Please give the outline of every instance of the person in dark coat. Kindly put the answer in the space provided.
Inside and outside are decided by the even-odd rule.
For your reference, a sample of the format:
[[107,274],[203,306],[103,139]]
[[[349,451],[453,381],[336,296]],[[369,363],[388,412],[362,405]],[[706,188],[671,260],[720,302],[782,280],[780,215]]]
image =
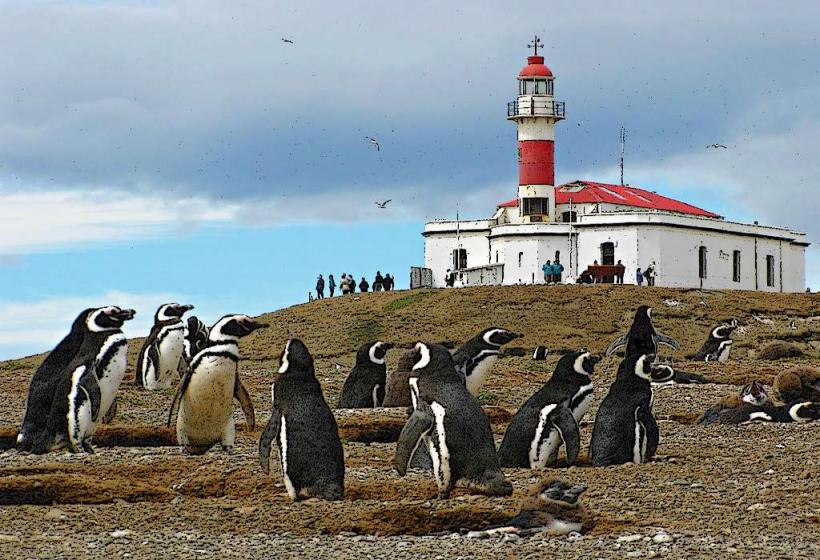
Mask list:
[[394,286],[394,282],[393,278],[390,274],[386,274],[383,283],[383,287],[385,291],[390,291],[392,290]]
[[617,284],[623,284],[625,269],[624,265],[622,264],[621,260],[618,260],[616,266],[616,277],[615,279]]
[[359,290],[363,293],[368,292],[370,286],[368,282],[366,281],[365,277],[362,277],[361,281],[359,284]]
[[384,279],[381,274],[380,271],[377,271],[374,281],[373,286],[373,291],[375,292],[379,292],[383,289]]
[[333,274],[330,274],[328,279],[329,297],[333,297],[335,292],[336,284]]
[[317,299],[324,299],[324,295],[325,281],[320,273],[318,277],[316,285]]

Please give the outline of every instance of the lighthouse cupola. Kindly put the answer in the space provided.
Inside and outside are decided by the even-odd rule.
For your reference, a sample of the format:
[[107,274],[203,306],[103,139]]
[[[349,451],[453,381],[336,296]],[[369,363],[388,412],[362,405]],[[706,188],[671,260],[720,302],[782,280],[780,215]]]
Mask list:
[[518,95],[515,101],[508,103],[507,118],[517,124],[519,172],[519,212],[524,222],[554,221],[555,217],[554,160],[554,125],[565,117],[565,103],[554,101],[554,77],[551,70],[544,64],[544,57],[538,54],[538,49],[543,47],[537,34],[527,48],[533,48],[534,54],[528,57],[528,62],[518,75]]

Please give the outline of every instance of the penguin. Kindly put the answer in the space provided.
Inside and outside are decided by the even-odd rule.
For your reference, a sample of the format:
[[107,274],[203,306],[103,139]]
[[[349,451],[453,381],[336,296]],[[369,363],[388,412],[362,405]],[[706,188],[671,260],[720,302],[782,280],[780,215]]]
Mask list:
[[412,368],[414,364],[415,355],[413,350],[409,350],[400,356],[395,372],[388,372],[387,376],[385,394],[382,407],[410,407],[412,404],[409,381],[408,381],[412,374]]
[[339,398],[337,408],[375,408],[381,406],[385,398],[386,372],[385,358],[387,351],[394,345],[381,341],[365,343],[358,349],[355,365],[345,382]]
[[634,319],[629,331],[612,342],[606,350],[605,355],[610,356],[620,349],[625,347],[625,357],[637,354],[657,354],[658,344],[664,344],[676,350],[679,348],[679,344],[675,339],[656,330],[652,322],[652,308],[642,304],[636,311]]
[[31,451],[34,444],[36,434],[44,430],[51,407],[56,385],[62,372],[74,358],[82,345],[83,338],[87,328],[86,320],[95,309],[86,309],[79,314],[73,322],[70,331],[49,354],[35,372],[31,379],[24,418],[16,440],[16,448],[21,451]]
[[784,402],[789,402],[797,400],[820,401],[820,369],[808,366],[797,366],[788,370],[778,373],[774,381],[774,387],[780,399]]
[[75,357],[60,373],[54,388],[50,409],[46,415],[45,428],[38,433],[33,444],[32,452],[42,454],[68,446],[71,452],[92,451],[90,442],[102,417],[114,403],[116,393],[125,374],[127,353],[127,341],[121,329],[125,321],[131,320],[135,315],[135,310],[109,306],[92,310],[87,315],[84,325],[83,341]]
[[185,360],[188,364],[193,357],[207,345],[209,330],[207,326],[196,316],[190,316],[187,320],[187,325],[185,331],[185,336],[183,344]]
[[594,466],[604,466],[628,463],[644,463],[650,461],[656,451],[659,441],[659,432],[657,423],[652,413],[653,400],[651,383],[668,381],[670,377],[668,370],[653,367],[654,354],[634,354],[625,358],[620,364],[615,382],[611,386],[596,415],[591,442],[591,458]]
[[512,493],[512,486],[499,468],[490,422],[480,405],[467,389],[448,350],[442,346],[418,342],[414,348],[415,359],[409,382],[414,411],[403,428],[398,440],[394,464],[399,475],[404,476],[411,460],[420,445],[425,445],[431,457],[440,500],[448,498],[455,485],[462,480],[471,488],[488,495],[507,496]]
[[593,384],[591,378],[595,365],[601,358],[584,351],[565,355],[561,357],[550,380],[537,392],[527,400],[510,422],[498,451],[499,462],[502,467],[544,468],[549,462],[554,460],[562,443],[565,448],[567,462],[570,466],[576,462],[580,448],[579,422],[589,409],[592,400]]
[[137,370],[135,378],[135,384],[150,390],[162,389],[170,387],[173,377],[173,373],[178,371],[184,349],[185,325],[181,318],[184,313],[194,308],[192,305],[182,305],[175,303],[168,303],[160,306],[155,314],[153,327],[144,342],[137,359]]
[[256,330],[268,326],[245,315],[225,315],[215,323],[209,332],[208,345],[194,356],[188,369],[180,384],[172,402],[167,425],[170,427],[177,404],[179,409],[176,420],[177,440],[187,454],[202,455],[218,442],[227,453],[232,451],[235,438],[235,428],[232,413],[233,398],[240,402],[249,430],[255,430],[255,416],[250,396],[238,376],[239,340]]
[[784,405],[765,404],[744,406],[732,409],[725,409],[720,412],[715,423],[733,425],[756,422],[785,423],[795,422],[800,423],[810,422],[820,419],[820,403],[816,402],[796,400]]
[[530,487],[527,495],[522,502],[518,514],[502,525],[481,531],[469,531],[467,538],[480,538],[508,534],[526,536],[541,533],[553,536],[562,536],[573,532],[584,533],[593,528],[595,524],[594,517],[577,501],[587,488],[583,484],[571,485],[556,478],[549,478],[538,481]]
[[260,464],[265,474],[270,472],[270,455],[274,441],[278,451],[284,483],[289,496],[295,502],[304,497],[322,499],[331,501],[344,499],[344,455],[335,419],[324,397],[320,384],[315,375],[313,358],[302,341],[294,338],[287,342],[280,357],[279,375],[271,386],[272,414],[260,438],[259,445]]
[[725,362],[728,360],[733,342],[731,337],[734,330],[738,328],[738,323],[736,319],[730,319],[729,321],[723,322],[718,325],[711,330],[707,339],[697,353],[686,358],[698,361],[709,361]]
[[549,349],[544,346],[537,346],[534,351],[532,357],[533,361],[541,361],[546,359],[549,353]]
[[470,393],[475,396],[485,382],[490,370],[500,354],[500,347],[517,338],[523,337],[523,334],[516,333],[508,330],[496,327],[489,327],[465,343],[454,352],[453,359],[456,369],[462,376]]
[[666,370],[669,375],[669,382],[659,383],[653,382],[653,386],[662,386],[680,384],[703,384],[707,382],[706,378],[698,374],[685,372],[678,369],[669,364],[656,364],[655,367],[659,370]]
[[769,403],[769,398],[764,386],[756,381],[744,385],[739,394],[734,393],[723,398],[717,403],[706,410],[696,422],[695,424],[704,425],[720,423],[720,416],[723,411],[753,406],[761,406]]

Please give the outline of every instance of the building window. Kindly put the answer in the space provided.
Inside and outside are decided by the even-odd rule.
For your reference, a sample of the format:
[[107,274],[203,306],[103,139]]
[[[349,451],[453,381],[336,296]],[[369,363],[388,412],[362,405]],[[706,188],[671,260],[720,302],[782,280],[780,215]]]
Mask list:
[[704,279],[707,277],[707,248],[704,246],[699,246],[699,278]]
[[740,270],[741,262],[741,253],[739,250],[733,251],[733,282],[740,282],[741,278],[741,268]]
[[548,80],[545,82],[546,86],[546,94],[549,95],[553,95],[553,82],[552,80]]
[[573,211],[564,211],[562,214],[562,222],[569,223],[573,223],[577,221],[577,212]]
[[549,215],[549,198],[544,197],[542,198],[522,198],[522,212],[524,216],[535,215]]
[[495,253],[495,262],[498,263],[499,261],[499,254],[497,250]]
[[453,250],[453,269],[463,269],[467,268],[467,254],[466,249],[461,248]]
[[766,255],[766,268],[767,286],[771,287],[775,286],[775,281],[774,279],[775,275],[774,264],[775,266],[774,256],[770,255]]
[[606,242],[601,244],[601,265],[614,265],[614,242]]
[[522,265],[523,255],[524,254],[523,252],[519,252],[518,257],[518,263],[519,269]]

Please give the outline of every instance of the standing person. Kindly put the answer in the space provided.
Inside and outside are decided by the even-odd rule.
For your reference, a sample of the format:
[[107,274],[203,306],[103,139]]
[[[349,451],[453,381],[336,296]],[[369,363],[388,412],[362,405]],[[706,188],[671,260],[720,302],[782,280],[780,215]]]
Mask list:
[[341,277],[340,278],[340,287],[341,295],[347,295],[349,292],[349,286],[347,277],[346,273],[342,273]]
[[377,270],[373,285],[373,291],[375,292],[379,292],[383,289],[384,279],[381,274],[380,271]]
[[545,264],[541,267],[544,275],[544,281],[548,284],[552,283],[552,268],[551,261],[547,260]]
[[616,266],[616,279],[615,279],[617,284],[623,284],[625,268],[621,261],[622,260],[618,260]]
[[655,286],[656,280],[656,278],[658,274],[658,268],[656,262],[653,260],[650,267],[651,269],[651,274],[649,280],[649,285],[651,286]]
[[644,277],[640,267],[638,267],[636,271],[636,282],[638,286],[642,286],[643,281]]
[[449,267],[446,271],[445,276],[445,287],[453,287],[454,281],[454,274],[452,273],[450,268]]
[[353,275],[352,274],[348,274],[349,293],[353,294],[356,290],[356,282]]
[[366,280],[364,276],[363,276],[360,283],[359,284],[359,288],[360,292],[364,293],[368,292],[368,290],[370,286],[369,284]]
[[556,257],[555,261],[553,262],[552,269],[553,282],[559,285],[562,281],[562,275],[564,268],[562,264],[560,263],[558,258]]
[[324,295],[325,281],[320,273],[317,279],[316,288],[317,295],[317,299],[324,299]]
[[392,276],[388,273],[387,273],[384,278],[383,283],[383,287],[385,291],[391,291],[393,287],[393,280]]
[[643,275],[646,280],[647,284],[647,286],[652,286],[652,280],[653,270],[651,265],[644,270]]
[[333,297],[335,292],[336,284],[333,274],[329,274],[328,283],[329,293],[329,297]]

